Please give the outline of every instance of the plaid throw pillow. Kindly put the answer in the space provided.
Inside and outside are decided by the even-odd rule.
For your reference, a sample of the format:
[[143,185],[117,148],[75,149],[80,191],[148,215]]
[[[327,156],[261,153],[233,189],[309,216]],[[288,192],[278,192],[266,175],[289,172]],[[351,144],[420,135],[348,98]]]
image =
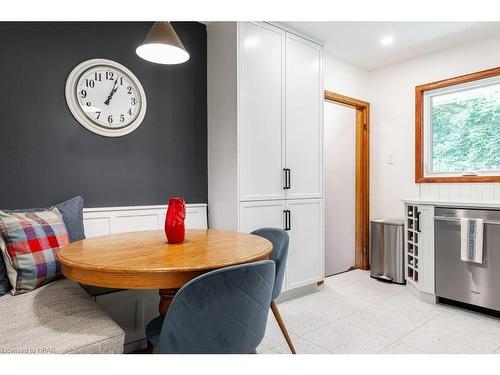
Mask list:
[[56,252],[58,248],[68,244],[69,240],[67,231],[61,214],[58,209],[54,207],[46,211],[36,212],[17,213],[0,211],[0,249],[5,261],[8,276],[13,288],[11,292],[14,295],[28,292],[52,281],[60,275],[60,265],[56,260]]

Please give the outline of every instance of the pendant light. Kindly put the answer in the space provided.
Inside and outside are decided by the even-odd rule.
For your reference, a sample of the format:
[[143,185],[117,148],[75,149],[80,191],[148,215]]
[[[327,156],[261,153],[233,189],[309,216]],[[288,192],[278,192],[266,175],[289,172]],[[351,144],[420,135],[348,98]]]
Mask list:
[[183,45],[172,26],[169,22],[155,22],[148,33],[144,41],[136,50],[138,56],[148,61],[160,64],[178,64],[186,62],[189,58],[189,54],[185,49]]

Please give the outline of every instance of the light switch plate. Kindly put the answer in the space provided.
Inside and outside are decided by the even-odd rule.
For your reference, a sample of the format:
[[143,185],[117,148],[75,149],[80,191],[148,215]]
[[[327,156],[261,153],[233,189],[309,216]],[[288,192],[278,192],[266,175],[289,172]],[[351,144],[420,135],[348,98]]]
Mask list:
[[387,164],[391,165],[395,164],[395,154],[391,153],[390,153],[388,154],[387,155]]

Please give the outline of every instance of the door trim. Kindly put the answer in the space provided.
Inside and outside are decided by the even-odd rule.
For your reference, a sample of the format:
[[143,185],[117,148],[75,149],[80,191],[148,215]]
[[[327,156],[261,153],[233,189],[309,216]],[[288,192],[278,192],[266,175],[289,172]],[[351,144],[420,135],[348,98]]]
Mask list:
[[369,170],[370,166],[369,147],[369,135],[370,103],[363,101],[329,91],[325,89],[324,94],[325,101],[331,102],[350,107],[356,109],[356,138],[355,153],[356,157],[355,188],[355,268],[366,270],[370,270],[369,255],[369,221],[370,191]]

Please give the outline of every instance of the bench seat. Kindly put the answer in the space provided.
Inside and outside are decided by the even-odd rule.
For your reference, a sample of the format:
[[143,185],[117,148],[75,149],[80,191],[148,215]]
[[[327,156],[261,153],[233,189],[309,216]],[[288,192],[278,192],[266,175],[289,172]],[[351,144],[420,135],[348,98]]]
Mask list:
[[78,284],[69,280],[63,279],[51,283],[28,293],[15,296],[7,295],[0,297],[0,353],[122,353],[125,335],[122,329],[106,314],[99,307]]

